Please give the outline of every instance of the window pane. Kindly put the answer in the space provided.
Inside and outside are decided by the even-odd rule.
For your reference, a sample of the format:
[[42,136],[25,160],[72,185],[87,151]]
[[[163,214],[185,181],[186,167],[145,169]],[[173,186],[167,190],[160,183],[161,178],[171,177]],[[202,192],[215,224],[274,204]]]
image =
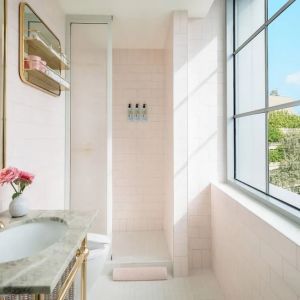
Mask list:
[[264,15],[265,8],[265,4],[264,0],[240,0],[236,2],[236,47],[240,46],[244,42],[264,23],[265,19],[265,13]]
[[300,208],[300,106],[292,108],[270,112],[268,117],[269,160],[269,170],[270,194],[273,196],[290,203]]
[[269,68],[269,105],[272,106],[295,101],[300,99],[300,38],[300,1],[296,1],[284,12],[270,24],[268,34],[268,54],[269,60],[268,64]]
[[268,3],[268,15],[270,19],[287,1],[288,0],[269,0]]
[[262,32],[246,46],[236,55],[236,113],[241,113],[265,107],[265,59],[264,32]]
[[241,181],[264,192],[266,187],[266,160],[265,123],[265,114],[259,114],[238,118],[236,121],[236,178]]

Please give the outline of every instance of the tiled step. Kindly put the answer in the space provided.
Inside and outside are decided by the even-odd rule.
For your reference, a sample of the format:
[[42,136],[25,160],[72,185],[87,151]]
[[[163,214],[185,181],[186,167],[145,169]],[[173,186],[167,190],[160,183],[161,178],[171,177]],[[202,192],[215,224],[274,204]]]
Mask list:
[[168,271],[168,274],[173,274],[173,266],[172,261],[166,261],[168,260],[162,261],[151,261],[139,260],[138,258],[134,261],[125,261],[117,260],[107,261],[103,269],[103,274],[112,274],[113,268],[118,267],[149,267],[153,266],[166,267]]

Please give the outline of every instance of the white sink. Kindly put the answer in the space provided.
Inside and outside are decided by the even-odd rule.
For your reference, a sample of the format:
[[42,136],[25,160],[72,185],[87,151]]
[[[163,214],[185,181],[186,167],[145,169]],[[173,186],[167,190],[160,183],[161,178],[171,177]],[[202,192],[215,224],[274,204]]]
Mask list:
[[5,229],[2,231],[0,231],[0,263],[3,263],[13,261],[31,256],[47,248],[60,240],[64,235],[67,229],[68,228],[66,224],[58,221],[42,220],[32,223],[27,223],[17,226]]

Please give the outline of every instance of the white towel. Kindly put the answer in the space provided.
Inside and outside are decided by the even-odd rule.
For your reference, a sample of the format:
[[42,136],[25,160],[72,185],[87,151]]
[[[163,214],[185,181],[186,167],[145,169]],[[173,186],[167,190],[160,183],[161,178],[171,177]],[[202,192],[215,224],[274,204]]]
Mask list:
[[116,281],[145,281],[162,280],[166,280],[167,278],[167,268],[165,267],[125,267],[123,268],[114,268],[113,273],[113,280]]

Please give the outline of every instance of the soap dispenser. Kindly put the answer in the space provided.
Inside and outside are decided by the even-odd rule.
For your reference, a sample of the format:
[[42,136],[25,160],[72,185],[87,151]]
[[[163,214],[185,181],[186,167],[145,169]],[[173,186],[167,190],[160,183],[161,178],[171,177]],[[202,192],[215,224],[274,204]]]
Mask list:
[[134,117],[134,108],[133,110],[132,105],[130,102],[128,105],[128,119],[129,121],[133,121]]
[[141,120],[143,121],[147,121],[147,105],[144,103],[141,110]]
[[137,103],[134,110],[134,120],[139,121],[140,119],[140,114],[139,103]]

